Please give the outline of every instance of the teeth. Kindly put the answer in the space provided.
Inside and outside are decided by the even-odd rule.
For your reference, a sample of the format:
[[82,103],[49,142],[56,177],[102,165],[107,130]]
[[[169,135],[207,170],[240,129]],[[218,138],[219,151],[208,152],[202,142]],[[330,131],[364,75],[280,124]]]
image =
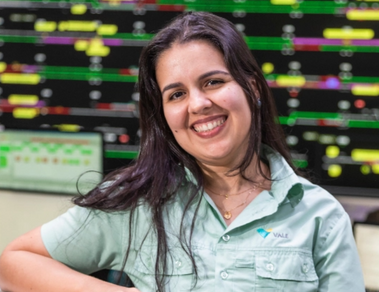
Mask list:
[[196,126],[194,126],[194,130],[197,132],[204,132],[212,130],[217,127],[221,125],[225,122],[225,119],[220,119],[222,120],[219,120],[211,122]]

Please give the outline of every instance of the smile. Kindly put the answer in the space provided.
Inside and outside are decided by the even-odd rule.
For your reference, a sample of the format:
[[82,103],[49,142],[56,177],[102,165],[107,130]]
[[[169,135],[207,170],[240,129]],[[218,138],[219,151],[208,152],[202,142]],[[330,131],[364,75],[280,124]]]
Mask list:
[[207,132],[212,130],[217,127],[221,125],[226,121],[226,117],[224,117],[219,119],[205,123],[197,125],[194,125],[193,128],[196,132],[200,133],[203,132]]

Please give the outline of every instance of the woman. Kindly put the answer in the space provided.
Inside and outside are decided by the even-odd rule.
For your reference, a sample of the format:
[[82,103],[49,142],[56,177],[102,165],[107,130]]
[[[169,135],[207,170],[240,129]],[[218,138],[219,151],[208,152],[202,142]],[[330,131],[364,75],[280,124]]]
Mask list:
[[[275,122],[276,114],[272,97],[264,78],[243,39],[230,22],[211,14],[201,12],[182,14],[160,32],[143,51],[140,62],[139,84],[140,88],[140,118],[142,134],[140,155],[134,164],[107,177],[102,184],[85,196],[76,198],[74,202],[78,205],[63,215],[11,243],[2,255],[0,283],[3,290],[16,291],[165,291],[299,291],[364,292],[362,275],[348,216],[331,195],[296,174],[280,128]],[[104,282],[86,275],[104,269],[121,270],[129,276],[136,288],[126,288]]]

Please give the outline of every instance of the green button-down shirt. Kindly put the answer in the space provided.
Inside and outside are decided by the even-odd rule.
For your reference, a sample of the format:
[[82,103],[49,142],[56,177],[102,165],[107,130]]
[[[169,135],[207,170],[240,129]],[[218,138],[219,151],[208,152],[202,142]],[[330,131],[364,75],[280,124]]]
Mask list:
[[[268,161],[273,181],[271,190],[261,192],[228,227],[211,198],[205,193],[199,198],[200,204],[192,240],[192,249],[198,272],[198,278],[194,277],[193,267],[188,256],[182,249],[178,239],[182,213],[184,207],[183,198],[187,192],[186,186],[182,188],[175,201],[168,206],[165,221],[168,237],[170,254],[168,262],[166,287],[168,291],[245,291],[267,292],[271,291],[302,292],[364,292],[363,278],[359,260],[354,241],[349,217],[338,202],[323,189],[296,175],[281,156],[267,147],[263,147],[265,155]],[[65,214],[42,226],[42,237],[47,249],[53,258],[77,270],[87,274],[104,269],[121,269],[128,242],[129,215],[127,211],[110,213],[74,207]],[[138,289],[143,292],[155,291],[154,267],[155,263],[156,239],[151,229],[151,213],[146,205],[142,204],[136,211],[134,218],[130,253],[124,269]],[[194,213],[194,205],[188,212],[185,224],[190,223]],[[188,181],[194,180],[188,175]]]

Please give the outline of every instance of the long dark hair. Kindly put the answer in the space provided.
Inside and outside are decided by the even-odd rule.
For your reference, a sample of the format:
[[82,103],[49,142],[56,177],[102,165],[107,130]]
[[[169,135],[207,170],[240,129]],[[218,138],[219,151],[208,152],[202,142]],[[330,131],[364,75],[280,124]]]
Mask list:
[[[164,204],[174,196],[181,185],[186,182],[185,167],[192,173],[197,182],[190,191],[183,216],[192,202],[200,195],[203,188],[203,174],[195,159],[181,148],[175,139],[165,119],[162,104],[162,97],[156,79],[156,64],[161,54],[175,43],[186,43],[196,40],[204,40],[208,42],[221,52],[229,72],[242,88],[246,96],[252,116],[249,134],[249,146],[244,158],[237,166],[229,171],[229,175],[241,174],[244,178],[245,171],[255,157],[261,160],[260,146],[263,142],[281,154],[292,167],[296,171],[291,162],[290,157],[281,127],[277,122],[277,114],[271,92],[258,65],[252,55],[243,38],[232,23],[222,18],[209,13],[201,12],[189,12],[178,16],[157,34],[149,44],[142,51],[139,67],[140,117],[140,126],[142,133],[139,156],[132,165],[114,172],[106,177],[105,181],[113,181],[108,188],[98,187],[84,196],[75,198],[74,203],[78,205],[107,211],[130,210],[131,219],[136,208],[141,200],[151,207],[153,225],[157,235],[156,282],[159,292],[164,290],[164,277],[161,269],[165,269],[168,250],[163,216]],[[182,246],[190,257],[196,273],[196,268],[191,251],[191,238],[184,238],[185,231],[181,230],[180,235]],[[196,218],[196,212],[190,227],[191,236]],[[257,163],[258,171],[264,175],[259,163]]]

